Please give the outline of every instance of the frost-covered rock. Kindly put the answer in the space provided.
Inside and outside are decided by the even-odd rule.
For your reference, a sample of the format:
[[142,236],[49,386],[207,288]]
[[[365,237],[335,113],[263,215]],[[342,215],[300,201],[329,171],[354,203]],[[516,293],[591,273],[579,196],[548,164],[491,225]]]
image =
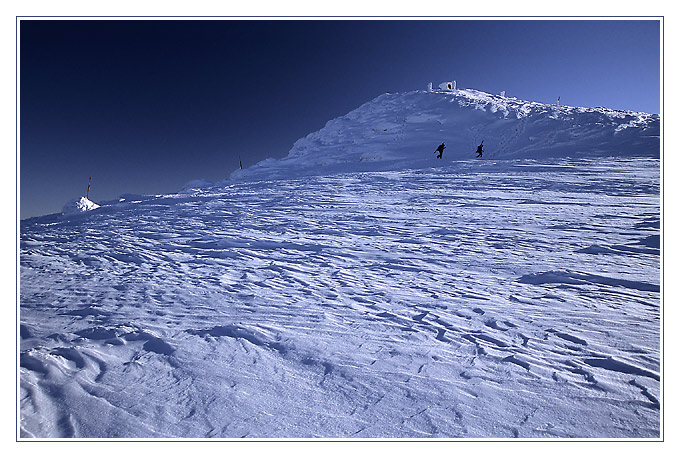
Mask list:
[[79,213],[87,211],[93,210],[100,207],[99,205],[83,196],[79,198],[73,199],[66,203],[62,209],[62,214],[70,214]]

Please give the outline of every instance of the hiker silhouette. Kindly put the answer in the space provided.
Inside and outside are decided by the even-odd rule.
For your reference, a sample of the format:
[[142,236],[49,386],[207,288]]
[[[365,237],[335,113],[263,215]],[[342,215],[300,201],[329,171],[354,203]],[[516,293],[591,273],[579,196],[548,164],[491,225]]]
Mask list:
[[438,156],[436,157],[441,159],[442,157],[443,152],[446,147],[443,141],[442,145],[441,143],[434,152],[435,153],[439,152]]
[[479,146],[478,146],[476,151],[477,155],[476,157],[478,158],[482,157],[483,149],[483,141],[485,140],[482,140],[482,141]]

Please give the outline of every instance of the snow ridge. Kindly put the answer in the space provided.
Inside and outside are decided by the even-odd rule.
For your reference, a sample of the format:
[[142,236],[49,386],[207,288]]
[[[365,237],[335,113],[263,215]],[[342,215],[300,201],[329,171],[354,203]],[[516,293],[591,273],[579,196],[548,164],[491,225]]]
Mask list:
[[[231,179],[260,179],[361,171],[398,170],[436,166],[473,158],[476,147],[483,139],[485,147],[484,159],[498,159],[566,157],[635,156],[660,157],[660,120],[658,115],[629,111],[551,105],[491,94],[471,89],[420,91],[382,95],[341,117],[329,121],[324,128],[297,140],[287,156],[279,160],[268,159],[244,170],[236,170],[231,175]],[[447,144],[443,159],[437,161],[432,153],[441,141]]]

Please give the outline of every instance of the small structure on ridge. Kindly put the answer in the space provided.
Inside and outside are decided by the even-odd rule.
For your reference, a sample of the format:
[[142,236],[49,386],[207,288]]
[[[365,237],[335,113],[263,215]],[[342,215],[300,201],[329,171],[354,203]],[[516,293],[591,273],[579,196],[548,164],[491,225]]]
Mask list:
[[455,80],[453,81],[440,83],[439,88],[443,90],[456,91],[456,81]]

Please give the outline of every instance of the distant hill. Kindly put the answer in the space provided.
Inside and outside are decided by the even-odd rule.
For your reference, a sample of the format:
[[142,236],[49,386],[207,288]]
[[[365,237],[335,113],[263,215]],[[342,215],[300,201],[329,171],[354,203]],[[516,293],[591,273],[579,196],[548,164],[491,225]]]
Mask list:
[[[260,179],[306,175],[320,175],[340,172],[394,170],[444,165],[456,161],[474,159],[477,145],[484,141],[484,159],[621,156],[660,157],[660,115],[639,112],[615,110],[600,107],[590,108],[562,106],[526,101],[471,89],[415,91],[382,95],[341,117],[329,121],[325,127],[298,140],[285,158],[264,160],[244,170],[237,170],[230,175],[232,179]],[[434,150],[442,141],[447,145],[442,159],[437,159]]]

